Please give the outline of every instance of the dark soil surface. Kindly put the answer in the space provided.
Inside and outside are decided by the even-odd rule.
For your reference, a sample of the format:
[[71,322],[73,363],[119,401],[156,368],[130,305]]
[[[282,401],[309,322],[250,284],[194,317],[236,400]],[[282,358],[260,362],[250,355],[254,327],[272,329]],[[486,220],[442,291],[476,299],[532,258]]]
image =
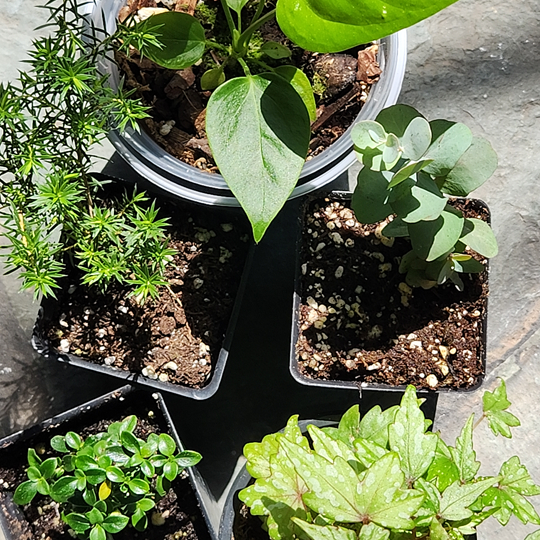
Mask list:
[[[345,380],[368,384],[379,383],[395,386],[408,384],[434,389],[443,387],[470,388],[479,383],[484,375],[484,347],[483,336],[487,297],[487,273],[463,276],[465,291],[459,292],[452,283],[426,290],[409,287],[398,270],[400,258],[411,249],[407,239],[397,238],[393,243],[382,237],[380,225],[362,225],[356,220],[348,202],[324,200],[314,201],[306,212],[301,257],[301,280],[300,333],[296,348],[301,372],[308,377],[329,380]],[[466,201],[461,208],[466,216],[487,219],[487,211],[473,201]]]
[[[28,448],[34,448],[41,458],[57,457],[58,453],[50,448],[50,440],[53,436],[73,430],[85,438],[92,434],[106,430],[111,423],[122,419],[131,414],[136,414],[139,420],[135,433],[137,437],[146,438],[151,433],[158,433],[166,431],[166,425],[156,403],[138,393],[137,397],[128,395],[125,408],[115,400],[105,406],[100,413],[91,412],[81,419],[70,420],[68,424],[59,427],[52,426],[43,433],[4,449],[0,449],[0,511],[7,517],[13,540],[56,540],[73,538],[68,531],[69,527],[60,519],[61,508],[47,496],[37,495],[31,503],[20,508],[19,519],[14,519],[12,512],[6,512],[6,503],[12,505],[11,494],[19,483],[27,480],[26,473],[27,463],[26,456]],[[115,540],[211,540],[187,473],[185,472],[173,484],[167,495],[156,506],[156,511],[166,517],[163,526],[150,525],[146,531],[138,532],[129,525],[122,531],[114,535]]]
[[[129,58],[122,54],[117,54],[117,61],[121,71],[125,75],[127,88],[136,90],[135,95],[151,108],[151,117],[143,121],[142,126],[150,136],[171,155],[202,170],[210,172],[219,172],[212,157],[205,131],[206,104],[212,92],[200,90],[200,78],[204,72],[222,63],[225,58],[217,49],[206,53],[199,65],[177,71],[159,67],[147,58],[141,59],[137,52],[133,51]],[[279,42],[292,50],[292,58],[276,61],[264,55],[259,59],[273,67],[282,64],[292,64],[304,71],[314,86],[317,109],[317,119],[313,124],[308,159],[320,153],[339,138],[353,122],[367,98],[372,84],[377,81],[381,72],[376,57],[378,46],[361,47],[338,54],[325,54],[311,53],[294,46],[281,32],[275,21],[270,21],[261,28],[255,39]],[[195,8],[196,2],[181,0],[164,3],[154,0],[130,0],[119,16],[123,21],[128,15],[150,13],[155,9],[169,9],[188,12],[198,18],[207,32],[207,38],[214,38],[219,42],[227,39],[227,29],[219,3],[207,2],[213,18],[217,16],[216,23],[209,23],[208,9]],[[227,77],[244,76],[240,66],[227,65]],[[267,70],[250,61],[248,56],[248,63],[253,74]]]
[[129,293],[129,289],[114,285],[104,295],[94,288],[78,285],[81,276],[75,271],[69,276],[57,302],[50,302],[46,308],[42,333],[59,352],[69,353],[98,364],[142,374],[148,378],[201,389],[209,382],[220,351],[232,311],[249,247],[246,220],[238,215],[222,217],[193,205],[177,204],[161,205],[162,215],[171,215],[170,246],[177,252],[167,269],[168,288],[161,288],[159,300],[148,300],[141,306]]

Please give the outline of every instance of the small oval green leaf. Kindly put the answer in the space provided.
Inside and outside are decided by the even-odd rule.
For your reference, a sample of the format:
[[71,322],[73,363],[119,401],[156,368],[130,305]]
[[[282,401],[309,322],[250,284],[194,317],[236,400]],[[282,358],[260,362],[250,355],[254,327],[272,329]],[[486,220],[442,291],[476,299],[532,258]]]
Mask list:
[[24,505],[30,503],[33,499],[37,492],[37,485],[35,481],[29,480],[20,484],[16,489],[14,493],[13,498],[14,502],[19,505]]
[[271,41],[267,41],[262,45],[260,50],[265,54],[271,58],[276,59],[282,59],[291,57],[291,52],[289,48],[277,42]]

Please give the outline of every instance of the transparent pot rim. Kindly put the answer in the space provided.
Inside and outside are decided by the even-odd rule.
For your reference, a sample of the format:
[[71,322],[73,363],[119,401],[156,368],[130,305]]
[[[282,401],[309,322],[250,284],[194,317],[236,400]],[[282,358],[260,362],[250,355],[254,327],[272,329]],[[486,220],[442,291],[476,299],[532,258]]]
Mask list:
[[[109,138],[116,150],[135,171],[162,189],[177,196],[204,204],[226,206],[240,206],[221,175],[208,173],[187,164],[169,154],[145,133],[130,128],[121,134],[116,131],[110,132]],[[382,109],[396,103],[400,92],[405,72],[407,51],[407,31],[403,30],[380,40],[379,62],[383,71],[378,82],[373,85],[366,101],[355,121],[343,135],[325,151],[306,162],[298,182],[290,198],[295,198],[316,190],[332,181],[351,166],[355,161],[352,141],[350,135],[354,123],[361,120],[374,119]],[[118,12],[125,3],[125,0],[94,0],[83,5],[80,12],[89,19],[95,27],[110,32],[114,31]],[[115,65],[109,60],[103,60],[98,67],[102,72],[108,73],[113,86],[119,85],[119,74]]]

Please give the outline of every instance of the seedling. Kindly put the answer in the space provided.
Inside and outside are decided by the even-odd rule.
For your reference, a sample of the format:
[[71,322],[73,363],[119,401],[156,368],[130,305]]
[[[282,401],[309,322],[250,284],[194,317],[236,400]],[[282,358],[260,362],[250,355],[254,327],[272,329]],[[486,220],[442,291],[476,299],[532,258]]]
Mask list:
[[358,158],[364,166],[358,176],[358,181],[352,200],[352,207],[359,221],[367,224],[388,220],[381,234],[386,237],[409,237],[413,248],[401,259],[400,272],[405,273],[408,285],[428,288],[450,280],[463,290],[463,282],[458,274],[483,272],[485,266],[473,256],[471,250],[486,258],[494,257],[498,251],[497,243],[489,225],[481,219],[466,217],[449,203],[446,195],[464,197],[482,185],[493,173],[497,166],[497,157],[489,142],[482,138],[473,136],[468,127],[463,124],[442,120],[427,121],[417,110],[405,105],[397,105],[383,110],[375,121],[363,121],[354,126],[352,136]]
[[192,451],[178,451],[175,441],[169,435],[150,433],[145,441],[133,435],[138,421],[132,414],[119,422],[112,423],[106,431],[90,436],[84,441],[76,432],[69,432],[64,436],[54,436],[50,442],[51,448],[60,455],[42,460],[33,448],[28,449],[28,480],[20,484],[14,492],[14,502],[20,505],[29,504],[38,493],[49,497],[60,504],[62,519],[81,538],[93,540],[106,540],[108,534],[118,533],[131,523],[134,528],[141,531],[146,529],[149,522],[148,515],[160,499],[165,496],[174,481],[186,467],[195,466],[200,460],[202,455]]
[[214,90],[207,107],[206,130],[213,156],[226,182],[246,212],[253,226],[254,239],[258,242],[291,193],[299,177],[306,158],[310,136],[310,122],[315,120],[315,103],[310,82],[303,72],[290,64],[291,48],[280,43],[262,40],[255,44],[254,36],[265,23],[275,20],[293,44],[311,51],[322,52],[340,52],[390,34],[418,22],[451,4],[456,0],[413,0],[405,9],[377,0],[280,0],[268,3],[263,0],[221,0],[221,5],[228,29],[228,42],[220,43],[206,37],[204,28],[196,18],[186,13],[171,12],[154,15],[143,22],[121,29],[124,50],[132,46],[161,66],[172,69],[184,69],[200,61],[210,49],[215,54],[207,57],[212,66],[201,77],[202,90]]
[[[513,514],[525,524],[530,522],[540,526],[540,517],[526,497],[540,494],[540,487],[535,484],[517,455],[506,461],[495,476],[478,476],[479,467],[473,443],[474,413],[467,421],[453,447],[446,444],[440,434],[427,431],[431,422],[424,417],[414,387],[409,385],[399,405],[383,411],[377,405],[361,418],[356,405],[345,413],[337,427],[318,428],[308,425],[309,439],[300,432],[296,416],[291,417],[283,433],[267,435],[261,443],[249,443],[244,449],[248,470],[256,482],[240,492],[239,497],[250,509],[252,514],[260,516],[271,540],[311,539],[316,540],[409,540],[415,539],[463,540],[466,535],[475,534],[478,525],[492,516],[505,526]],[[519,420],[506,410],[511,403],[507,400],[505,382],[501,381],[495,392],[485,392],[483,419],[487,418],[494,433],[511,437],[510,427],[519,426]],[[525,540],[538,540],[540,530],[527,536]]]

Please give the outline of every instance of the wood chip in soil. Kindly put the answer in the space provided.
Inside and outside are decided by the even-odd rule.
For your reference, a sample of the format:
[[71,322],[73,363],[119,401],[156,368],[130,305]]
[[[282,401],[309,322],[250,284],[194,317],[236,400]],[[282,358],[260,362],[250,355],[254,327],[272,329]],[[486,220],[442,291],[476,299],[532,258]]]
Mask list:
[[45,310],[43,334],[53,347],[94,363],[139,374],[149,378],[195,388],[203,388],[210,381],[223,341],[232,311],[248,251],[249,235],[245,218],[240,215],[221,217],[192,205],[179,203],[162,206],[162,215],[171,215],[170,246],[177,251],[165,274],[170,287],[161,287],[159,300],[149,300],[142,305],[129,295],[129,289],[114,284],[104,295],[94,288],[79,285],[81,276],[75,270],[68,276],[57,302],[48,302],[53,307]]
[[[0,508],[4,509],[5,501],[10,499],[15,487],[27,479],[26,470],[28,464],[26,458],[28,448],[34,448],[41,458],[58,457],[58,453],[50,448],[50,439],[56,434],[62,435],[71,430],[76,432],[85,438],[92,434],[106,430],[111,423],[122,419],[131,414],[136,414],[139,419],[135,432],[137,437],[146,439],[150,433],[159,433],[167,429],[160,414],[156,414],[157,404],[150,406],[145,399],[128,395],[126,399],[128,403],[128,407],[122,407],[123,415],[119,413],[119,404],[113,400],[98,412],[92,411],[84,416],[82,420],[72,419],[65,425],[58,427],[54,425],[42,433],[26,441],[22,441],[6,449],[0,449]],[[185,471],[172,485],[166,496],[157,503],[156,510],[167,515],[164,525],[158,527],[150,525],[146,531],[138,532],[130,526],[113,536],[115,540],[210,540],[207,528],[186,471]],[[59,505],[48,497],[37,494],[31,504],[16,508],[22,511],[22,520],[14,519],[12,514],[8,514],[8,524],[12,531],[13,537],[19,540],[73,540],[68,531],[69,527],[61,519]]]
[[[412,384],[419,388],[443,388],[465,389],[475,386],[484,376],[484,343],[482,337],[487,301],[487,273],[464,275],[465,291],[459,292],[452,283],[426,290],[409,287],[398,270],[401,257],[411,249],[407,239],[396,238],[394,242],[381,242],[381,224],[363,225],[356,220],[348,202],[325,200],[312,202],[305,214],[301,260],[301,280],[300,331],[296,349],[300,371],[309,378],[396,386]],[[467,217],[487,218],[487,211],[471,199],[459,207]]]

